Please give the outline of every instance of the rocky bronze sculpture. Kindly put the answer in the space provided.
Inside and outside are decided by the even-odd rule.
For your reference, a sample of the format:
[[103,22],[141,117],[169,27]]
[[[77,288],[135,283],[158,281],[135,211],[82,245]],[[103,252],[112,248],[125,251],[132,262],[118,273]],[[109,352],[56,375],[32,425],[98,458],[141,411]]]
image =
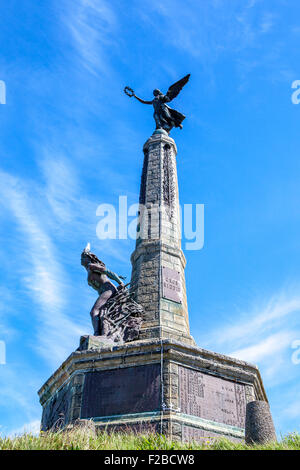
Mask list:
[[174,99],[180,92],[189,79],[190,73],[180,80],[170,86],[165,96],[160,90],[156,89],[153,91],[154,99],[150,101],[142,100],[144,99],[139,98],[131,88],[127,86],[125,87],[124,92],[130,97],[135,97],[140,103],[146,104],[153,105],[154,111],[154,117],[156,125],[156,129],[162,129],[169,133],[173,127],[178,127],[182,130],[182,123],[185,118],[185,116],[179,112],[171,108],[166,104]]
[[[124,342],[131,341],[138,338],[142,319],[143,308],[132,299],[132,295],[122,281],[126,278],[117,275],[108,269],[103,262],[99,260],[97,256],[90,251],[89,243],[82,253],[81,258],[81,264],[86,268],[88,275],[88,284],[98,292],[99,296],[90,313],[95,336],[100,336],[104,339],[114,342]],[[116,281],[119,285],[117,288],[109,279]]]

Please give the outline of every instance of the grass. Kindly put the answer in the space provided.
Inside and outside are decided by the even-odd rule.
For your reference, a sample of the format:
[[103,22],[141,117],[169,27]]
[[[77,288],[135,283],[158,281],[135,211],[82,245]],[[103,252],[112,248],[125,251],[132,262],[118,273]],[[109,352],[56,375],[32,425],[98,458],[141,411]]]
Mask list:
[[96,433],[92,424],[86,424],[62,431],[50,432],[42,432],[37,436],[28,433],[18,436],[0,438],[0,450],[250,450],[300,450],[300,434],[294,433],[289,434],[278,442],[261,445],[248,446],[242,443],[234,443],[226,439],[217,440],[205,438],[200,442],[194,442],[184,443],[167,439],[165,436],[157,434],[136,434],[124,432],[114,433],[108,433],[104,431]]

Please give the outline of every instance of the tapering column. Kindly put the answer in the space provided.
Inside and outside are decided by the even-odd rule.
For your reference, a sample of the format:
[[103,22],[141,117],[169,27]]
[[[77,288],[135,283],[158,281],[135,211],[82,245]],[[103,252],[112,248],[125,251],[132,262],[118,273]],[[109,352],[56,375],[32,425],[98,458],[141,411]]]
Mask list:
[[132,267],[132,274],[131,285],[134,292],[136,301],[144,307],[145,312],[140,338],[171,338],[190,343],[194,343],[194,339],[190,336],[184,271],[186,262],[181,246],[180,213],[176,161],[177,148],[174,141],[164,130],[157,130],[147,141],[144,146],[144,161],[141,181],[140,196],[140,216],[137,231],[136,248],[131,257]]

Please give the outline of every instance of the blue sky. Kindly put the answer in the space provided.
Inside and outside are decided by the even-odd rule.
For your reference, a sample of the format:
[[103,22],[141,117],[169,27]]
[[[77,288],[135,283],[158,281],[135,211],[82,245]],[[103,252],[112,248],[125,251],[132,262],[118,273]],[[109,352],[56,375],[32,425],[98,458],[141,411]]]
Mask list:
[[191,80],[173,106],[187,116],[183,130],[174,129],[172,133],[178,148],[178,172],[181,203],[205,204],[205,244],[201,251],[187,251],[186,277],[191,331],[199,346],[254,362],[260,367],[278,434],[300,429],[300,365],[292,361],[292,343],[300,339],[300,291],[299,256],[300,252],[299,137],[300,106],[291,103],[292,82],[300,79],[298,44],[300,37],[298,0],[145,0],[141,1],[67,0],[40,2],[11,0],[0,4],[0,79],[6,83],[6,105],[0,105],[0,215],[1,227],[0,340],[6,343],[6,364],[0,364],[0,431],[5,434],[36,428],[42,415],[36,391],[77,345],[81,334],[92,333],[89,312],[96,296],[87,285],[85,272],[80,265],[80,254],[87,241],[113,271],[131,277],[130,255],[134,248],[134,240],[98,240],[96,207],[103,202],[117,205],[119,196],[127,194],[129,203],[137,202],[143,156],[141,147],[153,131],[152,110],[124,95],[123,88],[129,84],[143,99],[150,99],[155,87],[164,90],[187,73],[191,73]]

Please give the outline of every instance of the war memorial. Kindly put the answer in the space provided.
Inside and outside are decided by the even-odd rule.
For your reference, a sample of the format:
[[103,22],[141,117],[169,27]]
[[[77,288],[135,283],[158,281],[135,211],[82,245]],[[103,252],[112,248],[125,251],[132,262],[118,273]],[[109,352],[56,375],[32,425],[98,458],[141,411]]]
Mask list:
[[[185,116],[171,108],[166,104],[176,97],[189,80],[189,74],[170,87],[166,95],[156,88],[153,101],[146,101],[136,96],[132,88],[126,87],[124,92],[144,104],[153,105],[156,129],[143,146],[144,158],[141,177],[136,245],[131,257],[132,273],[130,285],[124,285],[122,278],[114,273],[92,252],[89,243],[82,253],[80,262],[87,272],[89,285],[99,293],[91,312],[94,335],[81,336],[78,349],[71,354],[44,384],[38,392],[43,411],[41,429],[48,430],[58,426],[64,427],[80,420],[93,420],[97,429],[159,432],[171,438],[184,441],[223,436],[235,440],[262,442],[276,438],[267,398],[259,370],[255,365],[198,347],[190,333],[185,275],[186,259],[181,247],[179,200],[176,162],[177,146],[169,134],[172,128],[181,128]],[[87,314],[88,306],[83,306],[83,313]]]

